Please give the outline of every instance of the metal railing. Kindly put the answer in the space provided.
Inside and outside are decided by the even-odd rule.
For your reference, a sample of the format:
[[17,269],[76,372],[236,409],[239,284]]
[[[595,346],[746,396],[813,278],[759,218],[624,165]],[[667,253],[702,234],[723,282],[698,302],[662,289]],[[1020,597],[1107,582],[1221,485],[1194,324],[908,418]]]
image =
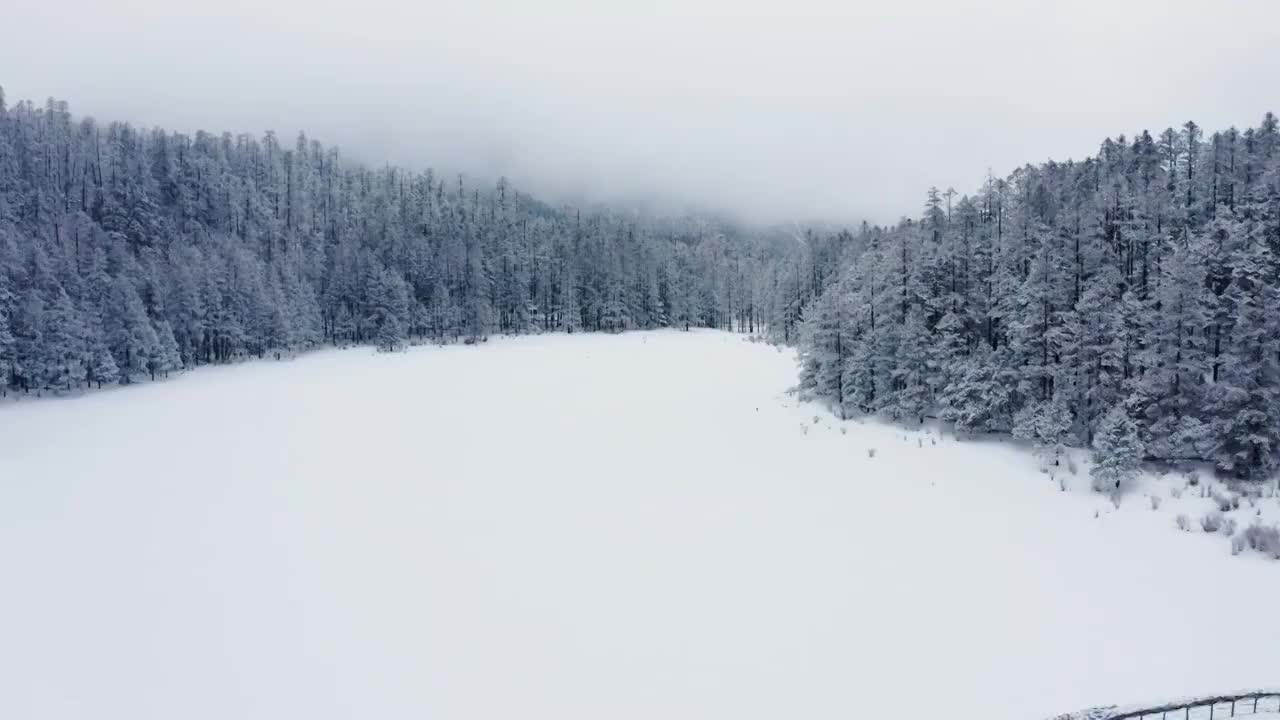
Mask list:
[[1159,705],[1101,708],[1088,712],[1086,716],[1092,720],[1224,720],[1228,718],[1265,713],[1280,713],[1280,690],[1273,689],[1191,698]]
[[1234,717],[1238,715],[1255,715],[1259,712],[1280,712],[1280,690],[1248,693],[1228,694],[1224,696],[1195,698],[1195,700],[1123,712],[1111,716],[1106,720],[1155,720],[1157,716],[1162,720],[1219,720],[1223,717]]

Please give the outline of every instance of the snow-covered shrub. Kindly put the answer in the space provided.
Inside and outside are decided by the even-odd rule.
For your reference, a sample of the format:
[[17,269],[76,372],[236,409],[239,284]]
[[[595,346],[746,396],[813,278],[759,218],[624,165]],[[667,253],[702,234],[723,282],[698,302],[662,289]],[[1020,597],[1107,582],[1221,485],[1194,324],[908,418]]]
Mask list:
[[1079,468],[1076,462],[1074,457],[1071,455],[1067,455],[1066,459],[1068,471],[1073,475],[1078,474]]
[[1231,536],[1231,551],[1232,555],[1238,555],[1244,550],[1247,545],[1246,536],[1242,533]]
[[1188,471],[1185,475],[1188,485],[1193,487],[1198,485],[1199,481],[1199,474],[1194,471]]
[[1181,499],[1183,492],[1183,488],[1174,486],[1170,490],[1170,495],[1175,499]]
[[808,425],[804,423],[800,423],[800,428],[802,432],[802,434],[807,434],[809,430],[809,426]]
[[867,449],[867,454],[869,458],[874,458],[876,455],[876,448],[872,447]]
[[1162,500],[1162,498],[1158,495],[1150,495],[1150,501],[1151,509],[1155,511],[1159,510]]
[[1253,550],[1271,555],[1280,560],[1280,530],[1273,526],[1269,527],[1258,524],[1253,524],[1244,531],[1243,535],[1248,546]]
[[1186,514],[1179,514],[1176,518],[1176,524],[1178,528],[1183,531],[1189,531],[1190,527],[1190,521]]
[[1235,535],[1237,527],[1237,522],[1235,518],[1228,517],[1223,520],[1221,531],[1224,535],[1231,536]]
[[840,431],[842,435],[846,435],[848,431],[847,428],[842,426],[840,429]]
[[1244,482],[1236,481],[1228,484],[1228,490],[1241,497],[1242,500],[1248,500],[1260,498],[1263,494],[1264,486],[1255,482]]
[[1212,511],[1201,517],[1200,522],[1202,529],[1207,533],[1215,533],[1223,526],[1223,517],[1221,513],[1217,511]]
[[[1224,512],[1231,510],[1231,497],[1216,491],[1212,491],[1211,496],[1213,499],[1213,505],[1217,505],[1217,510]],[[1239,500],[1236,500],[1236,506],[1238,506]]]

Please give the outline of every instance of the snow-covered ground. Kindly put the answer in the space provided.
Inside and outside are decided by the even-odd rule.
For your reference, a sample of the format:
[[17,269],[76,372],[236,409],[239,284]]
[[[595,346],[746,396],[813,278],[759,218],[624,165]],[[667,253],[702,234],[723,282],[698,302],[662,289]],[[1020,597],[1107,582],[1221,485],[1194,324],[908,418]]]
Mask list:
[[[0,409],[0,718],[195,719],[582,719],[943,717],[1032,720],[1079,708],[1274,684],[1280,663],[1280,564],[1252,552],[1232,558],[1225,540],[1173,528],[1180,505],[1197,520],[1211,501],[1188,492],[1154,512],[1143,493],[1170,489],[1150,482],[1119,506],[1083,491],[1062,492],[1021,448],[863,422],[841,423],[784,393],[796,377],[793,354],[720,332],[533,337],[387,355],[361,349],[202,371],[171,381],[73,399],[15,403]],[[1277,498],[1257,501],[1273,514]]]

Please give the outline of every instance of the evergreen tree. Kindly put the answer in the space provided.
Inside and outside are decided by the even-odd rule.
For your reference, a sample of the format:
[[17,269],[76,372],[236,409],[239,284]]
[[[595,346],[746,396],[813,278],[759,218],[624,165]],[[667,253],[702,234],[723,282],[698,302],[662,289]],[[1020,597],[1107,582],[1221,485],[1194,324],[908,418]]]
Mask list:
[[145,374],[150,374],[149,363],[155,362],[161,354],[159,341],[133,284],[127,278],[119,277],[112,280],[111,301],[106,310],[103,320],[104,335],[118,369],[121,382],[128,383]]
[[1122,405],[1116,405],[1106,413],[1094,441],[1094,465],[1090,472],[1094,490],[1101,492],[1114,492],[1119,490],[1123,482],[1133,476],[1137,471],[1144,452],[1137,425]]

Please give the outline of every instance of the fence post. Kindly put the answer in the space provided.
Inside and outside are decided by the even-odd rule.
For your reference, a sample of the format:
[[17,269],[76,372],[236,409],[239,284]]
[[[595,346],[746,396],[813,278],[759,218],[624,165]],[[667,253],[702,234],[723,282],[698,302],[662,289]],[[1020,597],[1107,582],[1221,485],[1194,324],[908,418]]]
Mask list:
[[1211,703],[1210,706],[1210,715],[1208,719],[1213,720],[1214,718],[1215,703]]
[[1235,717],[1235,709],[1236,701],[1232,699],[1231,706],[1231,717]]

